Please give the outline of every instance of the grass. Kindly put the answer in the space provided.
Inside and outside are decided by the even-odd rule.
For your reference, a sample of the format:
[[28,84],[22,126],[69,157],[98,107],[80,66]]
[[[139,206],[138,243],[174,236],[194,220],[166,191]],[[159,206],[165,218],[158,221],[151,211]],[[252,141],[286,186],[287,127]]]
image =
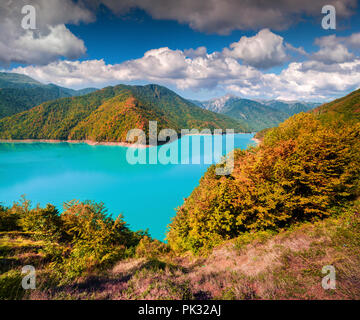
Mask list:
[[[0,299],[162,299],[224,299],[228,300],[267,299],[360,299],[360,230],[359,201],[353,206],[324,220],[313,223],[303,223],[277,233],[268,232],[246,233],[235,239],[226,242],[215,248],[206,257],[192,256],[177,256],[170,252],[159,253],[157,257],[151,256],[134,257],[119,261],[115,266],[107,270],[94,272],[68,282],[60,283],[58,277],[49,266],[52,260],[43,253],[44,242],[31,240],[28,233],[14,232],[0,232],[0,252],[1,258]],[[37,289],[24,291],[21,287],[21,267],[27,264],[35,265],[37,272]],[[336,290],[324,290],[320,284],[324,275],[321,271],[325,265],[334,265],[336,272]]]

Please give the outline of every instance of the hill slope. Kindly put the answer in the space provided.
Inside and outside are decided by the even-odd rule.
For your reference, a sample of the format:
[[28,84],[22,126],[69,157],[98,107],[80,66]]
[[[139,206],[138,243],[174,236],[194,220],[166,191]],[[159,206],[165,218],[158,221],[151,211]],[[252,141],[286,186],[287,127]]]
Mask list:
[[41,86],[45,86],[43,84],[33,79],[32,78],[22,74],[12,73],[0,72],[0,88],[16,88],[20,89],[37,87]]
[[287,114],[288,116],[292,116],[298,113],[302,112],[306,112],[319,106],[320,104],[321,103],[308,102],[290,101],[274,100],[271,100],[267,101],[259,101],[263,104],[277,110]]
[[290,102],[286,102],[278,100],[274,100],[266,101],[267,100],[256,101],[247,99],[243,99],[235,96],[227,95],[226,96],[219,98],[201,102],[202,101],[192,101],[197,105],[205,109],[227,115],[235,119],[242,120],[246,123],[252,131],[259,131],[266,128],[270,128],[276,126],[280,123],[296,113],[305,112],[319,105],[312,103]]
[[360,90],[347,96],[320,107],[313,112],[297,114],[275,128],[268,130],[261,144],[256,148],[245,151],[235,150],[234,171],[229,176],[220,177],[215,174],[215,166],[210,167],[200,181],[199,185],[185,201],[178,211],[171,225],[168,236],[169,244],[176,250],[190,250],[194,252],[213,246],[225,240],[233,238],[245,232],[256,232],[260,230],[277,230],[290,227],[295,223],[321,219],[333,214],[360,195],[360,121],[359,112]]
[[344,97],[335,100],[329,103],[324,104],[316,108],[313,112],[321,117],[321,118],[329,120],[333,118],[343,119],[344,121],[351,122],[360,122],[360,89],[355,91]]
[[74,90],[58,86],[53,84],[45,85],[27,76],[13,73],[0,73],[0,118],[12,115],[29,109],[44,102],[64,97],[78,96],[95,91],[97,89],[90,88],[79,90]]
[[[359,253],[360,239],[360,201],[337,216],[313,223],[301,224],[275,234],[268,232],[246,233],[215,248],[206,256],[180,256],[170,250],[166,244],[151,240],[141,232],[131,232],[122,220],[116,223],[100,210],[104,207],[73,202],[61,216],[52,205],[27,211],[21,205],[5,208],[0,207],[0,299],[115,299],[160,299],[192,299],[196,300],[213,299],[360,299],[360,257]],[[37,269],[36,290],[23,290],[21,268],[25,265],[32,265]],[[327,264],[336,268],[336,290],[326,290],[322,289],[323,269]],[[95,210],[94,215],[86,214]],[[133,249],[125,253],[125,248]]]
[[[198,186],[178,211],[170,227],[167,244],[149,238],[146,232],[130,230],[120,216],[114,221],[102,203],[72,201],[65,203],[62,215],[53,205],[31,208],[31,204],[25,199],[9,208],[0,206],[0,299],[268,299],[360,299],[360,293],[360,197],[360,147],[359,90],[343,98],[322,106],[313,112],[296,115],[275,128],[268,130],[261,144],[249,150],[236,152],[234,172],[229,176],[218,177],[214,173],[215,166],[210,167]],[[138,87],[119,86],[104,89],[95,96],[87,95],[80,100],[73,98],[66,101],[78,101],[73,112],[85,112],[87,102],[94,106],[100,103],[101,107],[90,113],[89,123],[113,113],[114,104],[121,114],[124,100],[126,113],[137,115],[142,110],[146,116],[160,106],[168,111],[177,112],[167,104],[181,98],[175,97],[164,88],[156,86]],[[36,290],[23,290],[21,286],[21,268],[25,265],[34,265],[37,271]],[[336,271],[336,290],[322,288],[324,276],[329,274],[324,266],[333,266]],[[206,256],[195,256],[186,251],[200,252],[209,248]],[[150,107],[152,98],[157,107]],[[179,106],[182,111],[188,111],[185,106]]]
[[108,87],[86,95],[78,97],[66,98],[44,103],[28,111],[23,112],[4,119],[0,120],[0,139],[42,139],[81,140],[125,142],[128,130],[135,128],[141,129],[148,133],[148,121],[157,121],[159,130],[165,128],[175,129],[179,134],[181,129],[226,128],[233,129],[237,132],[247,131],[246,126],[235,120],[200,108],[179,96],[167,88],[155,85],[139,86],[132,86],[120,85],[113,87]]
[[256,131],[276,126],[281,122],[288,118],[287,114],[281,111],[263,105],[255,101],[244,99],[239,99],[231,99],[226,103],[222,113],[236,119],[244,119],[249,125],[252,130]]

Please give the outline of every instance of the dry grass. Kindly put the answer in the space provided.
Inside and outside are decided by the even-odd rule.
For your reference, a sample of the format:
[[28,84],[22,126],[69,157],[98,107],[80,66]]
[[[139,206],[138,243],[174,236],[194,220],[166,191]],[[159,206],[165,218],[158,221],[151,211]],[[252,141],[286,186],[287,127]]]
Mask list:
[[[215,249],[206,257],[195,257],[188,254],[180,257],[168,254],[153,259],[143,258],[133,258],[120,261],[111,269],[82,278],[69,285],[53,287],[48,283],[51,276],[45,272],[40,271],[40,289],[32,291],[28,298],[33,299],[237,299],[360,299],[360,214],[348,213],[337,218],[330,218],[313,224],[307,223],[275,235],[267,233],[249,234],[225,243]],[[28,249],[42,245],[19,237],[14,239],[4,238],[0,239],[0,248],[5,249],[12,245],[13,258],[23,262],[30,262],[37,254]],[[336,290],[324,290],[320,284],[324,275],[321,271],[324,265],[333,265],[336,270]]]

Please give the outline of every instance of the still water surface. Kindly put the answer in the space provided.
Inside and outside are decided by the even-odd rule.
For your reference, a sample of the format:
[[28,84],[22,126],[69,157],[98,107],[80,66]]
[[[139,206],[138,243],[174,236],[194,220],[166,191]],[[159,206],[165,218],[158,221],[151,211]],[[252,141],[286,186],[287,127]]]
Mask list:
[[[192,164],[188,165],[174,164],[165,165],[161,164],[131,165],[126,160],[127,147],[61,143],[0,143],[0,202],[4,205],[10,205],[24,194],[34,205],[39,204],[44,207],[47,203],[53,203],[61,212],[63,202],[74,199],[83,200],[92,200],[104,203],[109,211],[115,218],[121,212],[132,230],[148,229],[151,235],[160,240],[164,240],[167,226],[175,214],[175,208],[183,204],[183,199],[189,196],[210,164]],[[244,149],[253,143],[252,138],[254,134],[235,134],[234,139],[235,148]],[[200,138],[195,136],[189,136],[181,139],[189,139],[191,148],[191,140]],[[223,154],[225,154],[225,136],[223,136]],[[200,149],[201,156],[203,161],[204,148]],[[181,140],[172,143],[181,144]]]

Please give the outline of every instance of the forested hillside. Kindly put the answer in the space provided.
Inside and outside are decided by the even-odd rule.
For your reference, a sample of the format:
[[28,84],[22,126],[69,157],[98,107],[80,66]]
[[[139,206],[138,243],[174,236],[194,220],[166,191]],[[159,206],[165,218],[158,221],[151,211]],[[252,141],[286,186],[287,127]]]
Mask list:
[[272,100],[262,100],[261,103],[274,109],[278,110],[291,116],[301,112],[306,112],[315,108],[322,104],[321,103],[309,102],[292,101]]
[[[199,185],[179,209],[169,228],[167,244],[150,238],[149,234],[143,231],[133,232],[120,216],[114,221],[102,203],[72,201],[65,202],[62,214],[52,205],[34,207],[25,198],[9,207],[0,206],[0,299],[245,299],[360,299],[359,251],[360,243],[359,193],[360,189],[360,124],[358,114],[359,91],[326,105],[312,112],[295,115],[276,128],[267,130],[260,145],[244,151],[236,151],[234,172],[228,176],[215,176],[215,166],[211,166],[201,180]],[[68,99],[69,103],[75,99],[78,112],[85,112],[85,105],[103,104],[100,114],[113,104],[121,105],[121,100],[134,99],[133,93],[127,86],[102,89],[100,94]],[[24,290],[21,286],[22,275],[20,267],[30,264],[36,267],[36,290]],[[336,290],[323,290],[321,269],[327,264],[336,267]],[[143,95],[137,102],[141,110],[140,99],[158,98],[169,93],[157,87],[148,87],[143,91],[139,88]],[[127,112],[133,107],[126,105]]]
[[360,121],[360,89],[359,89],[344,97],[335,100],[329,103],[322,105],[315,109],[314,108],[314,113],[318,115],[323,119],[330,122],[334,119],[338,118],[350,123],[355,123]]
[[45,85],[27,76],[14,73],[4,73],[0,72],[0,118],[8,116],[27,110],[44,102],[66,97],[77,96],[95,91],[96,89],[92,88],[88,88],[80,90],[75,90],[61,87],[53,84]]
[[195,190],[179,209],[170,227],[168,237],[170,246],[177,250],[190,250],[194,252],[213,246],[225,240],[234,238],[245,232],[254,232],[264,230],[276,231],[304,221],[315,221],[329,216],[359,196],[360,166],[360,123],[359,111],[360,91],[356,91],[346,97],[322,106],[311,113],[301,113],[290,118],[276,128],[267,131],[260,146],[244,151],[236,150],[235,155],[235,168],[231,175],[224,177],[215,175],[215,166],[210,167]]
[[276,126],[281,122],[288,118],[289,116],[288,114],[270,107],[251,100],[245,99],[233,99],[228,101],[223,110],[222,113],[235,119],[243,119],[247,123],[253,131],[257,131],[261,130],[265,128],[270,128]]
[[149,121],[158,121],[158,129],[171,128],[180,133],[181,129],[233,129],[237,132],[247,132],[247,127],[243,123],[225,116],[202,109],[182,98],[167,88],[155,85],[139,86],[132,86],[121,85],[113,87],[108,87],[83,96],[59,99],[54,101],[44,103],[28,111],[23,112],[4,119],[0,120],[0,139],[41,139],[80,140],[125,142],[128,130],[138,128],[148,132]]
[[252,131],[259,131],[266,128],[270,128],[275,126],[297,113],[309,111],[319,105],[318,103],[296,102],[288,102],[277,100],[260,100],[258,101],[241,98],[235,96],[227,95],[226,96],[219,98],[206,101],[194,101],[194,103],[205,109],[223,114],[236,119],[244,121]]

